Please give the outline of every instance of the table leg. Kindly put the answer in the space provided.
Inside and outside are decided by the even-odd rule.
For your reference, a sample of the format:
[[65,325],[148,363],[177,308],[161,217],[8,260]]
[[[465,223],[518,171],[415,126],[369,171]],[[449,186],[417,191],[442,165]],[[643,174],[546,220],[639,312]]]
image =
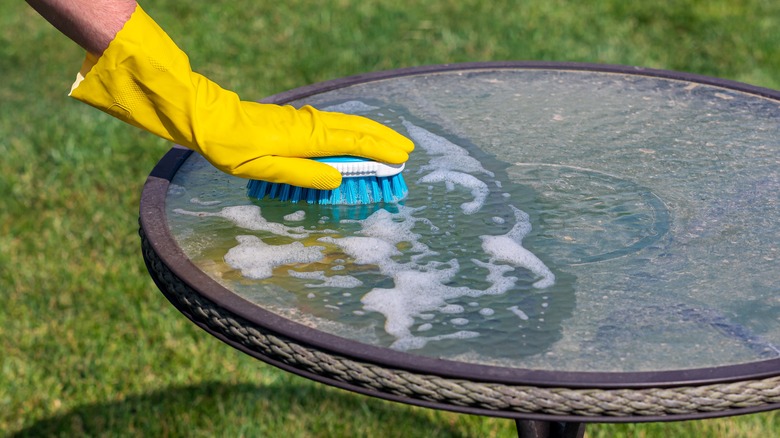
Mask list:
[[567,422],[538,421],[536,420],[516,420],[516,425],[519,438],[583,438],[585,431],[585,423]]

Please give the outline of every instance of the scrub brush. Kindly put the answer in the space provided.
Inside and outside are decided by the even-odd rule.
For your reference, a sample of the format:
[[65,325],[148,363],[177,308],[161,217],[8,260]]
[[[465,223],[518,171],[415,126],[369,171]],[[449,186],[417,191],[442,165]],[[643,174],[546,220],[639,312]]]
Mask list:
[[406,165],[392,165],[361,158],[348,156],[334,156],[314,159],[337,169],[341,173],[343,178],[340,186],[332,190],[319,190],[257,180],[250,180],[247,185],[248,196],[259,199],[266,197],[294,203],[302,201],[312,204],[329,205],[353,205],[383,203],[392,203],[402,200],[408,193],[408,188],[401,173]]

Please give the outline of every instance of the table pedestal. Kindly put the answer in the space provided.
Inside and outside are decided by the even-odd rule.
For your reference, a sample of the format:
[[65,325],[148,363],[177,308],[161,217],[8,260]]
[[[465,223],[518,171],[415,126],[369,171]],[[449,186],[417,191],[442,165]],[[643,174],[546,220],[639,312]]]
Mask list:
[[573,422],[559,422],[528,420],[516,420],[517,429],[519,438],[583,438],[585,431],[585,424]]

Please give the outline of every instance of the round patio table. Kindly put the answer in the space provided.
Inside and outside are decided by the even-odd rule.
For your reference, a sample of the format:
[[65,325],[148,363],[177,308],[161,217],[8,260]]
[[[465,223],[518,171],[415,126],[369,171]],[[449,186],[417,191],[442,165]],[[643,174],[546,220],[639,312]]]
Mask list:
[[735,82],[676,72],[591,64],[510,62],[443,65],[378,72],[311,85],[274,96],[264,101],[358,114],[382,122],[412,139],[417,144],[403,173],[411,193],[400,203],[362,206],[311,205],[248,197],[245,181],[220,173],[198,155],[176,146],[155,167],[143,189],[140,217],[143,254],[150,273],[164,295],[194,323],[226,343],[262,361],[316,381],[368,395],[419,406],[515,419],[521,436],[581,436],[586,422],[672,421],[742,414],[780,408],[780,93]]

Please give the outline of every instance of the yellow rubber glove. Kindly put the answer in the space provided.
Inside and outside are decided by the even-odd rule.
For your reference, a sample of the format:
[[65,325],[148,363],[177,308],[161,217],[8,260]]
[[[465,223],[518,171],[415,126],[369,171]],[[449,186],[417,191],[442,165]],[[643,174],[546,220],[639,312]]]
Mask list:
[[241,101],[238,95],[221,87],[191,70],[188,58],[156,23],[138,6],[134,13],[100,57],[88,54],[78,78],[71,92],[71,96],[100,109],[126,122],[199,152],[218,169],[236,176],[323,190],[335,188],[341,183],[341,174],[330,166],[300,157],[317,157],[337,155],[352,155],[394,164],[404,163],[414,146],[410,140],[387,127],[364,117],[319,111],[309,106],[298,109],[292,107]]

